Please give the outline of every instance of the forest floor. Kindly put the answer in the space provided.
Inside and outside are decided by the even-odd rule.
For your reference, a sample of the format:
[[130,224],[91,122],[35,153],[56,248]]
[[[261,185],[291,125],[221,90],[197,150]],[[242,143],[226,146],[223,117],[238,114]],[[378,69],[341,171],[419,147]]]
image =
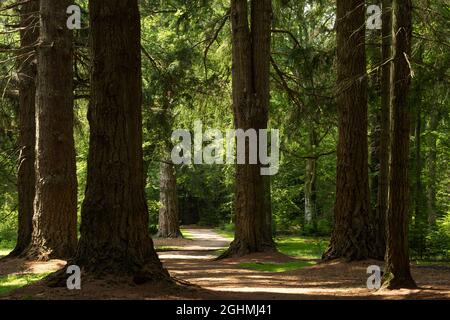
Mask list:
[[[183,228],[184,239],[154,239],[161,260],[172,276],[179,280],[181,284],[167,287],[164,283],[157,284],[133,285],[130,279],[106,279],[102,281],[82,279],[82,290],[69,291],[65,288],[49,288],[39,281],[3,295],[0,280],[0,299],[159,299],[450,299],[450,266],[412,266],[412,274],[420,288],[413,290],[375,291],[366,288],[367,275],[366,270],[369,265],[382,265],[381,261],[366,261],[347,263],[340,261],[335,261],[324,263],[310,257],[291,257],[281,253],[267,254],[255,254],[242,258],[214,260],[228,245],[230,240],[211,229],[194,227]],[[47,274],[64,266],[65,261],[57,260],[46,262],[27,262],[15,259],[0,262],[0,278],[5,275],[12,276],[19,274]],[[192,285],[185,285],[186,281]]]

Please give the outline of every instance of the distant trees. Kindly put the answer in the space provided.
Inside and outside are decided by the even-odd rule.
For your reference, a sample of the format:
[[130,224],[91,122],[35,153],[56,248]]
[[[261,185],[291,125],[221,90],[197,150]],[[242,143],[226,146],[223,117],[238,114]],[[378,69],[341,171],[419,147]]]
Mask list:
[[329,247],[324,254],[324,259],[344,258],[348,260],[362,260],[371,256],[371,246],[369,232],[368,220],[370,209],[368,168],[367,113],[367,84],[365,46],[365,11],[364,0],[337,0],[337,95],[339,136],[337,156],[336,201],[334,211],[334,226]]
[[[251,128],[256,130],[267,128],[269,99],[269,78],[272,8],[271,0],[251,0],[251,14],[249,27],[249,10],[247,0],[231,0],[232,48],[233,69],[232,73],[233,91],[233,104],[234,122],[236,128],[246,130]],[[274,246],[268,214],[271,214],[270,205],[270,198],[267,191],[270,180],[260,174],[261,164],[237,164],[236,169],[235,212],[235,237],[229,248],[221,257],[240,256],[255,252],[274,250]],[[247,143],[246,148],[246,159],[248,159],[248,152],[249,148]]]
[[67,0],[40,0],[40,32],[39,45],[37,51],[37,66],[38,78],[36,96],[36,191],[34,203],[33,230],[31,244],[27,251],[27,256],[40,259],[57,258],[66,258],[72,256],[75,252],[77,241],[77,183],[75,163],[75,151],[73,133],[73,53],[72,32],[66,28],[66,10],[71,2]]
[[113,1],[90,0],[89,4],[91,37],[92,59],[91,91],[88,115],[91,130],[90,135],[87,184],[82,210],[81,235],[77,252],[74,261],[88,272],[96,275],[105,273],[134,276],[135,283],[161,279],[169,279],[169,275],[162,266],[154,249],[148,230],[148,211],[144,191],[143,155],[142,148],[141,69],[140,16],[137,0]]

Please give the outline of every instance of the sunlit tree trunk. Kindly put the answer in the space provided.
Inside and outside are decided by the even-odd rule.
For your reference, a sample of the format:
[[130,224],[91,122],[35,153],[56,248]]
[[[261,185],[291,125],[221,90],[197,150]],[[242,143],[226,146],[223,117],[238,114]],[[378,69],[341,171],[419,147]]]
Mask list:
[[163,159],[160,163],[160,204],[161,206],[159,210],[159,224],[157,236],[164,238],[174,238],[181,237],[179,222],[179,215],[178,200],[176,178],[176,171],[174,166],[170,161],[170,159],[165,160]]
[[[231,0],[232,39],[233,43],[233,105],[235,128],[246,130],[251,128],[257,130],[267,128],[269,99],[269,74],[272,12],[271,0],[251,0],[251,26],[249,26],[248,4],[246,0]],[[261,164],[237,164],[236,169],[235,215],[235,237],[228,250],[220,257],[240,256],[255,252],[270,251],[275,250],[271,232],[272,228],[268,225],[272,221],[266,216],[271,212],[268,208],[270,196],[267,194],[270,180],[260,175]],[[246,159],[248,159],[248,144],[246,150]]]

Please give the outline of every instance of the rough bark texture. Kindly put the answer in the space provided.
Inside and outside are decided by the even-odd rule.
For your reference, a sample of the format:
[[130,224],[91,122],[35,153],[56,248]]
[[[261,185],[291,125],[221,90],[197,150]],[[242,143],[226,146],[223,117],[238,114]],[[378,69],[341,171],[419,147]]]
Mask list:
[[170,163],[170,159],[160,162],[160,198],[161,206],[159,212],[159,224],[157,236],[164,238],[176,238],[182,236],[179,226],[179,215],[178,200],[176,178],[174,165]]
[[[246,0],[231,0],[232,37],[233,45],[233,105],[235,128],[246,130],[252,128],[256,130],[267,128],[269,97],[269,76],[272,9],[271,0],[251,0],[251,31],[248,21],[248,5]],[[271,212],[268,208],[270,198],[267,194],[267,190],[270,186],[270,180],[260,174],[261,164],[245,164],[236,166],[235,217],[236,230],[234,239],[229,248],[221,257],[240,256],[255,252],[275,250],[271,229],[271,220],[266,216]],[[245,151],[248,155],[248,144]]]
[[75,252],[77,240],[77,188],[74,141],[73,134],[73,81],[72,58],[72,32],[66,28],[66,9],[72,3],[67,0],[40,0],[40,42],[38,48],[38,79],[36,101],[36,190],[34,205],[33,230],[31,244],[27,252],[27,257],[40,259],[57,258],[66,258],[72,256]]
[[388,229],[385,274],[383,281],[383,287],[390,289],[415,287],[416,285],[412,278],[410,270],[408,241],[409,193],[408,171],[410,126],[410,113],[408,101],[409,88],[411,79],[409,63],[411,48],[411,35],[412,31],[411,20],[411,0],[394,0],[393,13],[393,53],[394,59],[392,69],[391,84],[392,88],[393,134],[391,148],[392,156],[388,215],[387,219]]
[[86,193],[82,208],[81,235],[74,263],[82,267],[83,271],[95,276],[106,274],[120,276],[134,276],[134,281],[138,283],[154,280],[169,279],[169,275],[157,257],[148,229],[148,210],[145,198],[143,166],[142,135],[140,30],[140,18],[137,0],[113,0],[107,1],[93,0],[89,2],[92,56],[91,97],[88,113],[88,118],[90,125],[90,136]]
[[337,0],[337,37],[338,103],[339,137],[337,156],[336,202],[334,212],[334,226],[329,247],[323,258],[327,260],[338,258],[344,258],[348,260],[359,260],[368,258],[371,254],[368,220],[370,207],[368,167],[367,114],[367,85],[365,51],[365,9],[363,0]]
[[380,130],[379,148],[379,163],[377,201],[375,212],[378,222],[378,226],[379,232],[375,233],[375,248],[377,248],[377,256],[384,259],[386,244],[386,218],[388,203],[389,181],[389,153],[390,131],[390,122],[391,100],[390,86],[391,54],[391,18],[392,0],[383,0],[382,5],[382,45],[381,90]]
[[21,19],[20,23],[21,27],[20,38],[21,47],[20,54],[18,61],[19,85],[19,144],[21,149],[19,159],[18,178],[17,182],[18,188],[18,235],[16,245],[14,249],[9,255],[11,257],[19,256],[26,250],[30,243],[32,232],[33,207],[35,191],[35,140],[36,129],[35,120],[36,68],[36,56],[34,47],[37,43],[39,35],[38,17],[39,3],[37,0],[33,0],[22,5],[20,9]]

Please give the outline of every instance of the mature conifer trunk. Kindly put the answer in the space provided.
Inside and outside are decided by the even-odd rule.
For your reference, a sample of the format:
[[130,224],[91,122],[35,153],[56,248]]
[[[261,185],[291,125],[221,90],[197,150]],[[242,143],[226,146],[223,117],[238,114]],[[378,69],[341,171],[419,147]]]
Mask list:
[[140,18],[137,0],[91,0],[89,4],[92,54],[91,98],[88,114],[90,126],[90,136],[87,183],[85,197],[82,208],[81,237],[74,263],[79,265],[87,272],[95,276],[107,273],[119,276],[133,276],[136,283],[152,280],[169,279],[169,275],[163,267],[156,254],[148,230],[148,210],[145,198],[143,166],[142,134],[141,85],[140,27]]
[[159,211],[159,224],[157,236],[164,238],[175,238],[183,236],[180,231],[179,220],[178,200],[176,178],[176,173],[174,165],[168,159],[160,162],[160,197],[161,207]]
[[75,252],[77,240],[77,188],[74,141],[73,134],[73,98],[72,33],[66,26],[66,11],[71,2],[67,0],[40,0],[40,36],[38,50],[38,80],[36,98],[36,191],[34,206],[33,229],[31,244],[27,252],[28,257],[41,259],[71,257]]
[[386,240],[386,218],[388,203],[389,177],[389,158],[390,126],[391,96],[390,88],[391,52],[391,18],[392,0],[382,0],[382,48],[381,87],[380,85],[381,93],[380,128],[379,151],[379,165],[376,212],[378,232],[375,233],[375,246],[378,257],[383,258],[385,254]]
[[393,61],[391,81],[392,92],[393,126],[391,148],[392,156],[388,214],[387,219],[388,229],[385,274],[383,281],[383,286],[390,289],[403,288],[411,288],[416,286],[410,271],[408,238],[409,196],[408,168],[409,158],[410,118],[410,110],[408,102],[408,97],[411,78],[410,62],[411,52],[411,35],[412,31],[411,12],[412,7],[411,0],[394,0],[393,13]]
[[[272,10],[271,0],[251,0],[251,26],[249,26],[248,11],[248,5],[246,0],[231,0],[232,37],[233,45],[233,106],[235,127],[242,130],[253,129],[257,130],[267,128],[269,97],[269,75]],[[270,179],[262,176],[260,170],[262,164],[237,164],[236,169],[235,217],[236,230],[235,237],[229,248],[221,257],[240,256],[255,252],[274,250],[274,243],[272,237],[269,215],[270,197],[267,193],[270,187]],[[247,158],[249,149],[247,144],[246,150]]]
[[39,35],[39,24],[38,20],[39,0],[33,0],[22,5],[20,9],[21,18],[20,23],[21,28],[20,37],[21,48],[18,62],[19,84],[19,136],[20,152],[17,184],[18,188],[18,235],[16,245],[14,249],[9,255],[11,257],[21,255],[30,244],[32,232],[33,207],[35,192],[35,136],[36,132],[35,119],[36,69],[36,56],[34,47],[37,43]]
[[371,254],[370,238],[368,224],[370,206],[369,191],[368,163],[367,118],[367,84],[365,50],[365,11],[364,0],[337,0],[337,42],[338,98],[339,138],[337,156],[336,202],[334,212],[334,226],[331,240],[328,250],[324,255],[324,259],[344,258],[348,260],[359,260],[368,258]]

